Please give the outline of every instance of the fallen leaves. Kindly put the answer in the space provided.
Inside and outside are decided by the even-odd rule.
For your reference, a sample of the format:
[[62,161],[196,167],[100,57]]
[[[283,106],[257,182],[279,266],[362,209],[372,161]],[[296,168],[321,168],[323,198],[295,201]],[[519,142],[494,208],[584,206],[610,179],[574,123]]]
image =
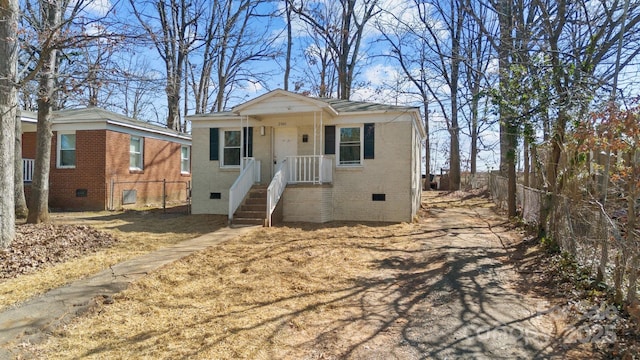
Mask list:
[[114,236],[84,225],[57,225],[45,223],[39,224],[24,224],[16,227],[16,237],[9,248],[0,250],[0,279],[8,279],[33,272],[45,266],[63,262],[110,246],[118,240]]

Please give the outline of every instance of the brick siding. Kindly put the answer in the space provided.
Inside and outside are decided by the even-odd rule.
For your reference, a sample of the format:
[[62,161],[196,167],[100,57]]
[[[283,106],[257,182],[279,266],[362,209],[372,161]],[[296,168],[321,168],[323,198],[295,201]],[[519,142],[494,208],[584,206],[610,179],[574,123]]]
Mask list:
[[[57,168],[57,132],[53,132],[50,168],[50,185],[49,204],[51,208],[67,210],[104,210],[110,207],[117,209],[122,207],[122,190],[137,190],[137,203],[131,206],[162,205],[163,178],[170,184],[166,184],[167,202],[186,201],[186,182],[191,180],[191,176],[180,173],[181,153],[181,144],[150,138],[144,138],[143,158],[145,168],[141,171],[129,171],[129,159],[130,135],[113,131],[99,130],[76,130],[76,167],[71,169]],[[35,158],[35,133],[23,133],[23,158]],[[115,193],[111,197],[112,186]],[[121,184],[121,182],[132,182],[129,184]],[[27,185],[25,192],[30,192]],[[85,189],[87,194],[81,194]]]

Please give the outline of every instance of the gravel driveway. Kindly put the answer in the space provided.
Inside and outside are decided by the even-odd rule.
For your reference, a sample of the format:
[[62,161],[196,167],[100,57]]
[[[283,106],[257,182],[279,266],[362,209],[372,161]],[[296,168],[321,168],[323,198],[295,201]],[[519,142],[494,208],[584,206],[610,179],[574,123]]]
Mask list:
[[551,314],[543,314],[551,307],[547,301],[518,293],[513,287],[519,276],[507,260],[507,248],[521,240],[521,234],[488,207],[464,206],[454,197],[431,194],[425,203],[428,213],[420,227],[421,234],[414,237],[423,244],[423,250],[387,259],[379,264],[385,271],[387,285],[380,284],[369,289],[365,305],[373,319],[378,315],[381,323],[375,326],[379,329],[370,338],[361,340],[363,346],[350,346],[349,357],[358,359],[387,358],[414,359],[430,358],[441,359],[522,359],[564,357],[556,339],[556,329]]

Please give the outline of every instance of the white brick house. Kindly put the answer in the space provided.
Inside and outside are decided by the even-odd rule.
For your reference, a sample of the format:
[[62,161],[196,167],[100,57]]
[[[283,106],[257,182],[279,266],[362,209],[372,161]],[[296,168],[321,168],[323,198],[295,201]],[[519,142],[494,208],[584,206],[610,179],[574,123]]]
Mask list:
[[334,99],[313,98],[281,90],[275,90],[233,108],[233,111],[191,116],[193,149],[192,162],[192,213],[227,214],[234,223],[250,222],[270,224],[272,220],[319,222],[339,220],[409,222],[414,218],[420,206],[421,184],[421,146],[425,135],[419,108],[376,104]]

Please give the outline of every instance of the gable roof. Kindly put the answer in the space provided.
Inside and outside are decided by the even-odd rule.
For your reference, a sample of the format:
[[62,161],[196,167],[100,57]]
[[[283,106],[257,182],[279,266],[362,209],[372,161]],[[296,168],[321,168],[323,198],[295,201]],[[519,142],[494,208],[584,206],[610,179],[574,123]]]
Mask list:
[[260,104],[264,103],[273,98],[278,97],[285,97],[291,100],[306,104],[309,106],[329,111],[335,115],[342,113],[380,111],[406,111],[412,109],[419,109],[416,107],[391,105],[367,102],[328,98],[311,97],[287,91],[280,89],[276,89],[239,105],[235,106],[230,112],[241,116],[247,110]]
[[[305,112],[326,111],[334,116],[338,114],[329,104],[318,99],[287,91],[280,89],[276,89],[232,108],[232,113],[240,115],[261,115],[274,114],[286,112],[296,113],[297,112]],[[265,107],[264,104],[270,104],[276,106],[269,106]]]
[[420,107],[392,105],[359,101],[327,98],[311,97],[280,89],[276,89],[234,107],[229,111],[191,115],[186,118],[190,120],[229,120],[247,116],[258,118],[262,115],[280,114],[323,111],[335,116],[342,114],[364,114],[392,112],[412,114],[414,125],[424,139],[426,135],[424,125],[421,118]]
[[[128,131],[142,132],[154,134],[158,136],[180,139],[182,141],[191,141],[191,135],[180,132],[164,127],[128,117],[123,115],[100,108],[94,107],[69,109],[54,111],[52,122],[54,126],[61,126],[72,127],[78,125],[88,129],[95,125],[113,130],[118,129],[125,129]],[[19,115],[24,122],[33,123],[37,123],[37,113],[29,111],[20,111]]]
[[392,105],[368,102],[338,99],[326,98],[317,98],[318,100],[328,104],[339,113],[366,112],[377,111],[375,112],[384,111],[398,111],[417,110],[417,107],[403,106]]

